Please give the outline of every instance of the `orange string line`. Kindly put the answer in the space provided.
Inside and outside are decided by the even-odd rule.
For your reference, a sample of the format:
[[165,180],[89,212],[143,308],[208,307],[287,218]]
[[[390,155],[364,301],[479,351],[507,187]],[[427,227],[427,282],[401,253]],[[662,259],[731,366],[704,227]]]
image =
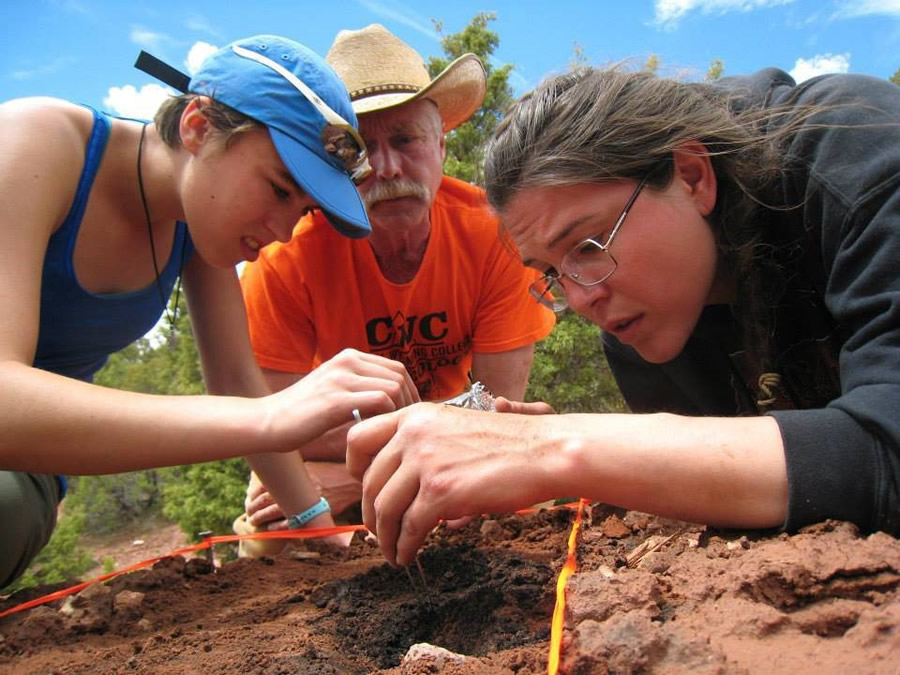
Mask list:
[[568,541],[568,548],[566,560],[557,580],[556,593],[556,602],[552,617],[550,647],[548,658],[548,675],[557,675],[559,667],[566,601],[565,596],[566,585],[569,577],[575,572],[577,564],[576,557],[577,536],[581,526],[584,507],[590,500],[580,499],[577,504],[577,512]]
[[74,594],[95,583],[102,582],[120,575],[147,567],[161,560],[185,554],[208,549],[217,544],[239,541],[245,539],[299,539],[325,537],[348,532],[365,531],[365,525],[350,525],[325,528],[308,528],[301,530],[286,530],[239,535],[222,535],[206,537],[201,543],[176,550],[166,554],[136,563],[126,568],[102,575],[61,590],[17,605],[0,613],[0,619],[12,614],[44,604]]
[[[0,619],[15,613],[51,602],[76,593],[93,584],[105,581],[120,575],[148,567],[163,559],[209,549],[214,545],[250,539],[295,539],[320,538],[350,532],[366,532],[367,528],[362,524],[323,528],[307,528],[300,530],[281,530],[240,535],[215,535],[204,538],[203,542],[136,563],[128,567],[105,574],[41,597],[17,605],[0,613]],[[541,509],[524,509],[514,512],[519,515],[535,513]],[[550,508],[578,508],[580,504],[564,504]]]

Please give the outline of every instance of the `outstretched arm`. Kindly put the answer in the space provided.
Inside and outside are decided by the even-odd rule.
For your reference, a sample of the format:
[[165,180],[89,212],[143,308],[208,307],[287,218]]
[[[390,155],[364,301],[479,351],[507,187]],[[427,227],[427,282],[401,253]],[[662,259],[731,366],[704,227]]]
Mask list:
[[348,465],[353,474],[363,479],[363,514],[366,525],[376,534],[385,556],[391,564],[408,565],[428,533],[438,522],[475,514],[510,511],[559,496],[577,496],[688,521],[735,527],[773,527],[783,524],[787,500],[787,483],[780,432],[772,418],[690,418],[671,415],[525,415],[485,413],[424,404],[356,424],[348,435]]

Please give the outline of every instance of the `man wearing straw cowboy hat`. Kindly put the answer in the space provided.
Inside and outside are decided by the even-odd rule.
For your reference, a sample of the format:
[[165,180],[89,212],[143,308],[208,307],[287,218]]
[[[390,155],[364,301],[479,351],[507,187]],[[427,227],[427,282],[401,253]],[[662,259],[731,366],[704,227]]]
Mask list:
[[[256,262],[246,265],[242,279],[254,351],[273,391],[291,385],[329,357],[349,346],[404,362],[424,400],[444,400],[463,392],[471,375],[494,393],[515,400],[523,399],[535,343],[551,331],[554,316],[529,299],[528,288],[535,275],[501,244],[498,227],[479,188],[444,175],[445,134],[467,120],[481,105],[486,92],[485,70],[475,54],[463,54],[432,80],[419,54],[378,23],[360,29],[339,32],[326,58],[347,86],[374,172],[358,186],[373,229],[368,239],[356,240],[333,236],[320,211],[300,220],[289,243],[267,248]],[[361,499],[360,486],[344,469],[346,425],[300,449],[308,469],[336,513]],[[252,476],[244,515],[235,522],[239,531],[274,520],[274,527],[285,527],[284,514]]]

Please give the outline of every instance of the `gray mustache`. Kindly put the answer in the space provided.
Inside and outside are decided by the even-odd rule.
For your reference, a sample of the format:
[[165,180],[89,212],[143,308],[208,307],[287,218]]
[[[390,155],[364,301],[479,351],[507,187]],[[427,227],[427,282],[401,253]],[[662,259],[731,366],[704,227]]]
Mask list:
[[414,181],[404,178],[387,181],[379,181],[373,184],[362,197],[367,208],[381,201],[409,197],[416,198],[425,201],[430,201],[431,195],[426,187]]

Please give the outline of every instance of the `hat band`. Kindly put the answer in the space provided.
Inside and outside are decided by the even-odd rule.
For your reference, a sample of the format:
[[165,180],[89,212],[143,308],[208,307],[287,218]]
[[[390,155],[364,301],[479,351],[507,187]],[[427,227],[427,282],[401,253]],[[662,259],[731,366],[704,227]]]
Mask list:
[[350,96],[351,100],[356,100],[374,94],[397,93],[416,93],[422,90],[421,86],[409,84],[380,84],[361,88],[350,92]]

